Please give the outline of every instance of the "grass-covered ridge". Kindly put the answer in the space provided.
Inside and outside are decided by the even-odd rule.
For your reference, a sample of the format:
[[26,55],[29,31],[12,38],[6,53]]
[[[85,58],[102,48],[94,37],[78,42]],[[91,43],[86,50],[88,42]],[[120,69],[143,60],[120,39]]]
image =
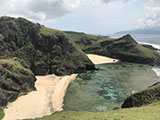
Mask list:
[[59,35],[63,34],[63,32],[59,30],[49,28],[42,25],[41,24],[40,30],[40,34],[51,35],[55,35],[59,34]]
[[99,112],[93,113],[95,112],[75,111],[65,111],[53,114],[53,115],[46,117],[45,117],[38,119],[34,119],[37,120],[159,120],[160,118],[160,102],[158,102],[147,106],[135,108],[125,109],[121,109],[108,112]]
[[66,35],[69,39],[69,40],[72,44],[76,44],[80,49],[86,53],[91,53],[93,52],[88,50],[88,49],[92,48],[96,48],[95,49],[99,47],[100,47],[100,42],[111,40],[111,38],[107,36],[99,36],[88,34],[76,32],[69,31],[65,31]]

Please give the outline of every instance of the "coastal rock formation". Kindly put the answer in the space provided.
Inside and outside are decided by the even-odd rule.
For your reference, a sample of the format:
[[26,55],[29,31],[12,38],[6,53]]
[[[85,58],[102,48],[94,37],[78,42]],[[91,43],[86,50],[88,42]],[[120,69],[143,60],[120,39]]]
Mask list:
[[149,49],[158,51],[159,49],[156,48],[151,45],[141,44],[143,47],[149,48]]
[[0,62],[0,95],[0,110],[1,108],[6,106],[8,102],[12,102],[20,95],[22,95],[34,90],[36,90],[36,88],[34,87],[36,79],[34,75],[31,70],[30,70],[26,67],[22,65],[19,61],[23,62],[17,58],[12,58],[14,59],[1,59]]
[[150,104],[154,102],[155,101],[159,101],[160,99],[160,84],[159,82],[157,83],[152,86],[151,86],[148,88],[142,91],[136,93],[128,97],[125,101],[122,106],[122,108],[125,108],[138,107]]
[[48,28],[39,24],[35,24],[25,19],[21,18],[1,17],[0,20],[0,59],[4,59],[8,58],[17,57],[23,60],[27,63],[34,74],[39,75],[53,74],[53,73],[57,75],[63,75],[75,73],[85,72],[86,70],[90,70],[95,69],[93,64],[84,53],[79,50],[78,50],[70,44],[64,33],[60,31]]
[[[80,34],[72,32],[66,32],[68,38],[69,37],[71,41],[72,42],[78,46],[85,52],[91,54],[96,54],[114,58],[126,62],[138,63],[145,64],[156,65],[160,65],[160,53],[152,49],[148,46],[145,46],[145,47],[137,43],[130,35],[126,35],[121,38],[117,39],[113,39],[108,37],[109,36],[99,36],[89,35],[82,33]],[[85,44],[88,43],[90,44]],[[148,47],[150,48],[147,48]]]

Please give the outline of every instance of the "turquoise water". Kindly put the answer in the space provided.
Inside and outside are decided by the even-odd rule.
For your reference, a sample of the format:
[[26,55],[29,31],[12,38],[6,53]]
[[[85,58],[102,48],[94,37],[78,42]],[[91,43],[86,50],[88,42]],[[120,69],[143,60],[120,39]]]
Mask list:
[[115,108],[119,108],[122,104],[125,99],[134,92],[144,89],[158,81],[159,81],[159,77],[152,71],[152,67],[151,66],[136,64],[124,63],[121,63],[117,64],[111,64],[97,65],[96,67],[100,69],[101,70],[95,71],[88,71],[87,73],[83,73],[78,76],[75,80],[71,82],[67,90],[64,100],[64,110],[85,111],[98,112],[102,112],[114,109]]

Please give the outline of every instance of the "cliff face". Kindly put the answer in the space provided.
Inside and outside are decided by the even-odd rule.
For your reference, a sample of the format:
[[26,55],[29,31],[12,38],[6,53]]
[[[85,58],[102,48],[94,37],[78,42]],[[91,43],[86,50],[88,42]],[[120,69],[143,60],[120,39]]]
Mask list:
[[[33,90],[35,90],[35,87],[34,87],[36,79],[34,75],[31,70],[30,70],[26,67],[22,65],[23,63],[22,61],[16,58],[12,59],[5,60],[7,59],[1,59],[0,62],[0,96],[1,94],[0,101],[0,108],[6,106],[8,102],[12,102],[20,95],[25,94]],[[22,63],[22,64],[20,63],[21,61]]]
[[157,83],[152,86],[142,91],[136,93],[128,97],[123,104],[122,107],[123,108],[139,107],[150,104],[156,101],[159,101],[160,99],[160,83]]
[[[97,54],[105,56],[114,58],[119,59],[122,61],[127,62],[140,63],[145,64],[156,65],[160,65],[160,53],[159,53],[156,51],[149,48],[147,48],[139,44],[129,35],[123,36],[122,38],[116,39],[112,39],[106,36],[98,36],[88,35],[83,33],[79,34],[66,32],[67,35],[73,43],[80,47],[84,52],[89,53]],[[76,41],[75,39],[76,37]]]
[[62,75],[74,73],[84,72],[88,70],[94,69],[94,65],[83,52],[81,52],[71,45],[68,41],[63,32],[56,30],[47,28],[38,24],[35,24],[29,21],[22,18],[17,18],[17,19],[9,17],[1,17],[0,20],[0,57],[1,59],[6,58],[17,57],[24,60],[29,66],[32,71],[37,75],[41,75],[52,74],[54,73],[58,75]]

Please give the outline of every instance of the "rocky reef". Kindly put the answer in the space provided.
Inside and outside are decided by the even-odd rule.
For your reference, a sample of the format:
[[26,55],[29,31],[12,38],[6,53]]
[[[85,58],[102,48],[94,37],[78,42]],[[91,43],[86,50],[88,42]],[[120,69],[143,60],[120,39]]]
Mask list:
[[122,107],[123,108],[139,107],[150,104],[152,103],[160,100],[160,84],[159,82],[157,83],[152,86],[151,86],[148,88],[142,91],[136,93],[128,97],[123,104]]
[[0,96],[1,94],[0,101],[0,109],[6,106],[8,102],[13,102],[19,96],[27,93],[31,91],[36,90],[36,88],[34,87],[36,79],[34,75],[31,70],[29,70],[23,61],[17,58],[12,58],[14,59],[1,59],[0,62]]
[[59,75],[63,75],[75,73],[85,72],[86,70],[90,70],[94,69],[94,65],[83,52],[72,46],[69,42],[64,33],[60,31],[48,28],[39,24],[36,24],[29,21],[23,18],[1,17],[0,20],[0,59],[6,59],[14,57],[17,57],[25,61],[29,66],[32,71],[35,75],[43,75],[56,73],[54,74]]
[[151,50],[151,46],[143,46],[137,43],[130,35],[126,35],[121,38],[117,39],[113,39],[107,36],[99,36],[89,35],[82,33],[77,34],[73,32],[66,32],[67,36],[70,38],[71,42],[75,44],[85,52],[88,53],[98,54],[101,55],[118,59],[125,62],[139,63],[144,64],[156,65],[160,65],[160,53],[152,49]]

